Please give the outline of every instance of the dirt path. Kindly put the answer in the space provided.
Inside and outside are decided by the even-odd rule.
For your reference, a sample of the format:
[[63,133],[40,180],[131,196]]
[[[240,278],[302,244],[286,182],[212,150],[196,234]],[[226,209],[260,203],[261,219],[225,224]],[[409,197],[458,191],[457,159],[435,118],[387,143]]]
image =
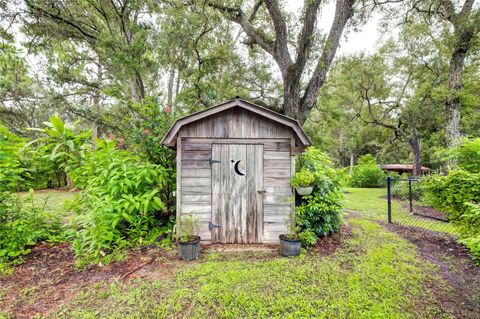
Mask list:
[[467,250],[462,246],[456,243],[452,237],[430,231],[420,230],[410,227],[392,224],[382,223],[385,228],[396,233],[417,246],[419,252],[424,259],[434,264],[437,268],[435,274],[442,278],[450,287],[443,287],[434,278],[427,283],[427,286],[434,295],[438,304],[438,307],[456,318],[469,318],[476,319],[480,318],[480,268],[475,265],[468,255]]

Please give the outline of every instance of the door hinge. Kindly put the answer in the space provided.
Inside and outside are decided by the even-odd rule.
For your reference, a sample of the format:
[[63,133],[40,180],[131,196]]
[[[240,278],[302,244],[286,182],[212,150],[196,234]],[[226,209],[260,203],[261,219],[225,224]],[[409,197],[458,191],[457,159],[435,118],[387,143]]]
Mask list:
[[210,165],[215,163],[219,163],[222,161],[218,160],[215,160],[210,157],[209,156],[209,160],[208,160]]
[[215,224],[214,224],[211,222],[210,221],[208,226],[209,230],[210,230],[214,228],[219,228],[222,226]]

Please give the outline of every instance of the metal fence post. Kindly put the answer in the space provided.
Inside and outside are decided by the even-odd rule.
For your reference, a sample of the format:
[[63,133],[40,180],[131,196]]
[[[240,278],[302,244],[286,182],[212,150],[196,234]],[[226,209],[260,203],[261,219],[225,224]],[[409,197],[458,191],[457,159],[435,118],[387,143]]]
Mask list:
[[387,177],[387,196],[388,214],[388,223],[391,223],[391,177]]
[[412,179],[409,178],[409,205],[410,213],[414,212],[413,211],[412,200]]

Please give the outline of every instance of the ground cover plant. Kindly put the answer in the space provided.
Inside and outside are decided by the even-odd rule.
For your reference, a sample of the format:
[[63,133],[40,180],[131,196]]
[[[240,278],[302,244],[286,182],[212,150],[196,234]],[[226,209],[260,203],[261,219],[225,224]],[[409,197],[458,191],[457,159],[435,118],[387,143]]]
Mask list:
[[[423,267],[413,246],[372,222],[352,220],[353,237],[345,242],[341,252],[329,257],[305,255],[299,259],[283,259],[266,255],[234,256],[209,255],[202,263],[185,265],[184,269],[179,269],[173,278],[151,282],[139,280],[126,285],[114,284],[86,290],[71,304],[73,308],[66,307],[54,316],[70,316],[84,318],[95,316],[102,317],[121,318],[127,314],[147,318],[179,317],[190,318],[220,317],[225,318],[279,318],[287,315],[293,318],[316,317],[339,317],[368,318],[382,317],[397,318],[433,318],[437,310],[433,307],[431,295],[422,295],[429,308],[414,307],[423,290],[421,283],[428,275],[428,268]],[[104,303],[111,306],[107,309],[103,308]]]
[[[22,198],[7,192],[0,192],[0,274],[12,271],[11,266],[22,261],[22,257],[30,252],[32,247],[38,242],[44,240],[56,241],[63,239],[61,215],[45,211],[45,202],[41,205],[36,205],[33,200],[32,194],[26,198]],[[30,201],[28,206],[23,203],[26,200]]]
[[[345,195],[344,205],[348,210],[340,233],[320,239],[316,246],[306,251],[297,259],[279,258],[277,251],[242,253],[204,253],[196,263],[180,261],[175,253],[154,245],[130,250],[123,259],[103,266],[92,265],[82,270],[76,269],[74,251],[66,244],[53,245],[43,244],[34,247],[31,253],[25,256],[25,264],[17,266],[11,275],[0,277],[0,312],[5,317],[17,316],[51,318],[131,318],[251,317],[345,317],[347,313],[350,318],[475,318],[480,308],[480,271],[469,259],[465,251],[453,241],[427,233],[399,227],[395,225],[385,226],[380,217],[384,216],[386,201],[379,189],[365,189],[351,188]],[[51,195],[52,199],[63,196],[59,191]],[[41,191],[33,196],[45,196]]]

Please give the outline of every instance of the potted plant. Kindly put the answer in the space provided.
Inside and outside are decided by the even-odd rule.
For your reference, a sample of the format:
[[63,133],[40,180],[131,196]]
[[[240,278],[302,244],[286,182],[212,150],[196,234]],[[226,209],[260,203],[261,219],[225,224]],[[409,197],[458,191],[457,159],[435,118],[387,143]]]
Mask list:
[[290,214],[290,218],[287,222],[288,228],[288,233],[279,235],[280,245],[280,254],[285,257],[296,256],[300,255],[301,244],[301,240],[298,234],[297,226],[296,226],[294,214]]
[[310,195],[312,193],[313,189],[313,185],[315,178],[313,174],[308,170],[305,168],[295,174],[293,178],[291,183],[294,188],[295,188],[297,193],[302,196]]
[[200,242],[201,238],[198,236],[199,228],[199,221],[197,217],[190,214],[181,216],[177,227],[176,234],[177,241],[178,245],[179,257],[185,260],[194,260],[198,258],[200,254]]

